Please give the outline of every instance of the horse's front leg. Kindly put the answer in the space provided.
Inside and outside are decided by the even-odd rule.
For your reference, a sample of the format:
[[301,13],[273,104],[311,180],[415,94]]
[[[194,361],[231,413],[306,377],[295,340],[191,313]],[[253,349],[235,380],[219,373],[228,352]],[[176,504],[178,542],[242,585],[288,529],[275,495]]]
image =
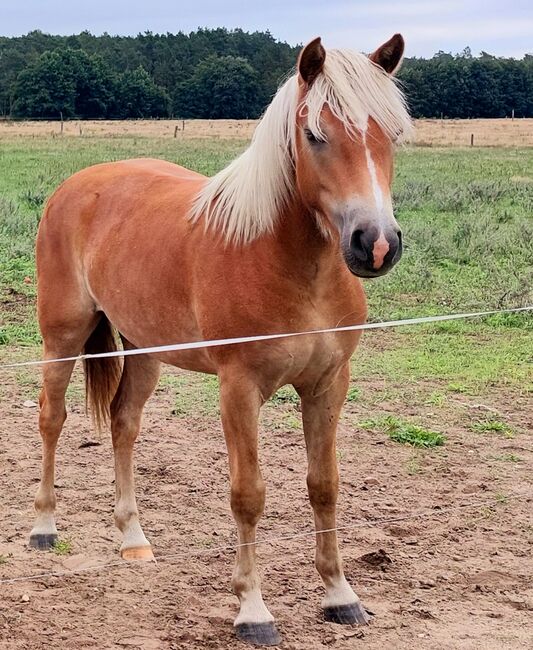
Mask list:
[[339,479],[336,455],[336,431],[340,412],[346,396],[349,380],[349,366],[342,368],[334,382],[327,391],[317,396],[313,396],[313,389],[299,389],[302,400],[302,413],[308,460],[308,472],[307,481],[310,501],[314,511],[315,526],[317,531],[316,542],[316,567],[325,584],[326,592],[322,605],[325,619],[332,622],[346,624],[365,624],[369,622],[369,617],[361,604],[359,599],[345,578],[339,553],[336,531],[336,507]]
[[234,622],[236,634],[241,640],[258,645],[277,645],[281,640],[272,616],[263,601],[259,576],[256,566],[256,526],[263,512],[265,499],[265,485],[259,468],[257,444],[259,411],[263,401],[257,385],[239,372],[228,369],[220,373],[221,417],[228,450],[231,484],[231,508],[237,524],[239,544],[232,581],[233,590],[240,600],[240,611]]

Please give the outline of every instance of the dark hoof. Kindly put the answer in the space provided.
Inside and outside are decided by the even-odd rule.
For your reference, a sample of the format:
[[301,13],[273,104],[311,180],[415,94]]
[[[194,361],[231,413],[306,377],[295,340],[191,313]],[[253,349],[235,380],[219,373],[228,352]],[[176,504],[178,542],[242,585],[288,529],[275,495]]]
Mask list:
[[370,614],[364,608],[360,602],[356,602],[356,603],[345,605],[329,607],[324,608],[324,617],[325,621],[346,625],[366,625],[370,622],[371,618]]
[[281,643],[281,637],[276,627],[274,622],[269,622],[265,623],[244,623],[236,625],[235,628],[237,638],[249,644],[267,646],[274,646]]
[[56,543],[58,538],[57,534],[35,534],[30,536],[29,545],[32,549],[33,548],[40,550],[50,550]]

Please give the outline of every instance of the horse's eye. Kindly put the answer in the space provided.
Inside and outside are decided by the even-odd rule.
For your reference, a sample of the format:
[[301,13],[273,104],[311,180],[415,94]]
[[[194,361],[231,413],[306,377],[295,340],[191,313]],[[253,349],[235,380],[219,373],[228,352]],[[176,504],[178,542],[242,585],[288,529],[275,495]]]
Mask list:
[[309,142],[313,144],[324,144],[325,141],[315,136],[312,131],[308,128],[305,128],[304,131],[306,137]]

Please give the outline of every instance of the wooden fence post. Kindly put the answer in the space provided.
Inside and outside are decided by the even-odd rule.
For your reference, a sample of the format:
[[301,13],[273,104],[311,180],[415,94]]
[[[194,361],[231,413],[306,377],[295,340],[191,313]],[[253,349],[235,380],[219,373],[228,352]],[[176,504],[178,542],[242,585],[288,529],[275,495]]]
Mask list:
[[474,145],[474,135],[472,132],[470,139],[470,146],[473,147]]

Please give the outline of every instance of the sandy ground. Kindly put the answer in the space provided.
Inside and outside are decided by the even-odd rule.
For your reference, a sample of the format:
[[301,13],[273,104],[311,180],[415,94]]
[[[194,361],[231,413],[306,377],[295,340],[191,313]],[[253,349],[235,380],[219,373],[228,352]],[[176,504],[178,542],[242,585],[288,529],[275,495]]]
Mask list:
[[[367,408],[355,401],[348,404],[340,425],[338,446],[342,480],[339,514],[340,538],[346,573],[367,607],[377,616],[364,630],[322,622],[319,610],[322,588],[313,566],[312,536],[260,545],[258,551],[266,601],[277,619],[286,649],[303,650],[329,647],[374,650],[488,650],[532,648],[532,444],[527,432],[533,421],[531,399],[494,390],[480,400],[459,394],[448,409],[414,405],[404,396],[380,404],[382,411],[409,416],[419,415],[449,436],[445,447],[419,452],[356,426],[367,414]],[[136,450],[139,505],[145,530],[159,559],[157,564],[127,564],[76,574],[0,585],[0,649],[88,648],[193,649],[246,647],[233,639],[232,622],[238,608],[229,587],[234,551],[220,549],[236,542],[228,501],[227,456],[216,413],[174,416],[175,390],[163,383],[147,407],[144,429]],[[60,447],[57,483],[59,536],[73,545],[69,555],[61,556],[27,549],[26,542],[32,522],[32,501],[39,475],[40,442],[36,427],[37,409],[23,402],[14,374],[3,379],[0,423],[0,580],[50,571],[75,570],[118,561],[119,536],[112,523],[113,481],[111,441],[104,435],[97,446],[84,446],[95,439],[82,407],[81,395],[75,392]],[[261,459],[268,487],[266,512],[258,533],[261,539],[311,531],[311,513],[305,490],[305,454],[301,430],[283,425],[299,416],[297,404],[267,405],[262,421]],[[514,438],[472,432],[467,425],[476,409],[494,409],[519,431]],[[381,558],[377,566],[361,557],[375,551]],[[372,391],[372,380],[358,381],[364,391]],[[513,494],[528,492],[530,498],[511,498]],[[516,462],[503,462],[512,455],[520,459]]]
[[[135,136],[191,139],[195,138],[250,139],[257,123],[253,120],[149,120],[104,121],[68,121],[64,123],[63,132],[65,136],[82,137],[114,137]],[[470,146],[471,135],[474,134],[474,146],[504,146],[515,147],[533,146],[533,119],[517,119],[434,120],[424,119],[415,121],[416,131],[415,145],[424,146]],[[0,120],[0,137],[20,135],[33,137],[54,136],[61,135],[61,122],[37,121],[19,121],[15,122]]]

